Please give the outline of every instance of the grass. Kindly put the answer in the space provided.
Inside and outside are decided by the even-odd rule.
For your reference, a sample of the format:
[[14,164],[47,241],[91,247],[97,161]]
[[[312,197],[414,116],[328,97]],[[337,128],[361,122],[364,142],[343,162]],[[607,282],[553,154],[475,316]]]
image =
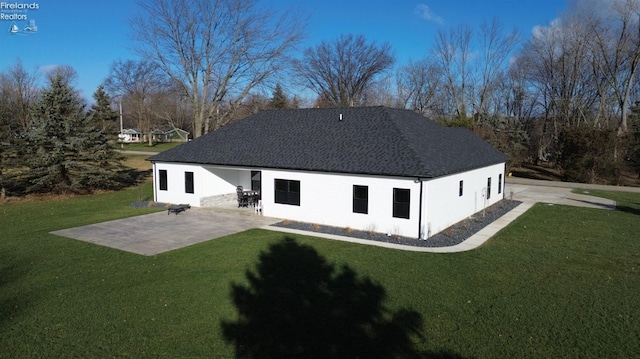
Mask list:
[[184,143],[179,142],[172,142],[170,143],[156,143],[155,142],[153,146],[149,146],[148,143],[132,143],[118,144],[116,148],[119,149],[133,151],[156,152],[161,152],[178,146]]
[[[296,243],[311,249],[336,268],[347,266],[360,278],[367,278],[385,290],[384,306],[391,311],[406,309],[420,314],[422,340],[414,339],[415,349],[424,353],[439,353],[441,357],[503,358],[508,357],[635,357],[640,350],[640,300],[640,244],[638,240],[640,195],[610,192],[597,194],[617,200],[621,211],[609,211],[538,204],[479,249],[459,254],[432,254],[397,251],[294,235]],[[146,213],[151,211],[127,206],[141,196],[151,196],[148,183],[142,188],[86,197],[36,203],[0,204],[0,358],[61,357],[113,357],[152,358],[199,357],[234,358],[234,345],[224,340],[221,323],[237,319],[236,301],[230,296],[232,284],[248,286],[247,272],[266,266],[265,253],[282,240],[284,234],[256,229],[152,257],[145,257],[51,235],[52,230]],[[297,272],[312,273],[310,266],[297,262]],[[304,286],[314,285],[315,275],[310,275]],[[268,302],[270,309],[277,310],[278,302]],[[277,288],[293,295],[291,288]]]

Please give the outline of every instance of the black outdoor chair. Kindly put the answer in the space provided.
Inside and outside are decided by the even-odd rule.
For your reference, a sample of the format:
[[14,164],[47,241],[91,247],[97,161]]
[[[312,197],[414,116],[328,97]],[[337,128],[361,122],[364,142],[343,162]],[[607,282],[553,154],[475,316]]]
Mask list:
[[236,190],[238,203],[238,207],[248,207],[249,205],[249,196],[243,192],[243,187],[241,186],[237,186]]

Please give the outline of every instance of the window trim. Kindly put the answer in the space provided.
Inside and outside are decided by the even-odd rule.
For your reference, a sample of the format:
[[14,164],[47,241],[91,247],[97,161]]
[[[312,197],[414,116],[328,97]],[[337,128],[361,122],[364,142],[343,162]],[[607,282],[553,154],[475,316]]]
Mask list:
[[[393,217],[396,218],[410,219],[410,208],[411,190],[404,188],[393,188]],[[405,202],[398,201],[398,196],[401,192],[399,191],[406,192],[407,201]]]
[[158,182],[159,188],[159,190],[163,191],[167,191],[168,189],[168,181],[167,170],[165,169],[159,169],[158,178],[159,184]]
[[[301,185],[299,180],[294,180],[280,179],[276,178],[274,181],[274,203],[281,204],[299,206],[301,201],[300,197],[301,189]],[[286,184],[286,190],[279,189],[278,183]],[[292,184],[296,184],[297,192],[294,189],[292,192]]]
[[[353,185],[352,194],[352,212],[355,213],[368,214],[368,186],[360,185]],[[363,194],[357,190],[363,191],[361,190],[365,190],[365,198],[360,198],[355,195],[359,194]]]
[[185,171],[185,193],[191,194],[195,193],[194,178],[194,172],[190,171]]

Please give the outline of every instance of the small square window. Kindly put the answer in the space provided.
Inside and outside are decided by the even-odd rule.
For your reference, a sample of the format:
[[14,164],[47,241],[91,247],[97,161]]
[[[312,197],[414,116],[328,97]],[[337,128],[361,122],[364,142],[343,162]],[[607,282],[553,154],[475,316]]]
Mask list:
[[292,180],[276,179],[274,180],[275,194],[275,203],[286,204],[300,206],[300,181]]

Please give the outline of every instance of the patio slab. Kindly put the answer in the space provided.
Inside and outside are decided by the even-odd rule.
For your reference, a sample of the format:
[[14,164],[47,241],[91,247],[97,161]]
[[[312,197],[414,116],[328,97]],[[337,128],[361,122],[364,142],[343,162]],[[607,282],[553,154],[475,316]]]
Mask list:
[[257,228],[278,222],[278,219],[256,215],[249,209],[234,211],[210,208],[192,208],[183,213],[167,215],[166,211],[78,227],[55,231],[52,234],[79,240],[142,255],[150,256],[251,229]]

